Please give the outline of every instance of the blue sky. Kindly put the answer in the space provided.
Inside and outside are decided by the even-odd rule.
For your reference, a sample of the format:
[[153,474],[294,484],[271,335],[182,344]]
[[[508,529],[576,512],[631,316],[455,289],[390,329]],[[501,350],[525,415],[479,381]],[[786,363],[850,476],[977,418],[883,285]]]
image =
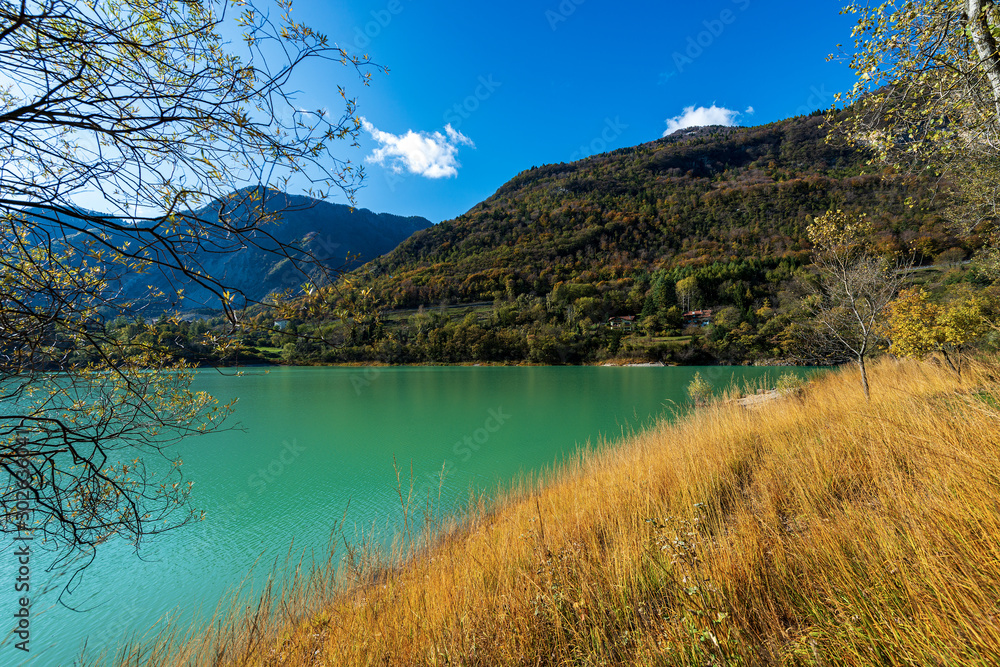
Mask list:
[[348,50],[366,54],[391,70],[387,75],[376,74],[367,89],[344,68],[333,65],[311,76],[298,98],[305,107],[338,109],[335,84],[342,84],[359,102],[358,114],[366,120],[360,148],[338,147],[337,154],[365,164],[368,177],[357,204],[378,211],[424,216],[435,222],[455,217],[483,200],[521,170],[654,140],[673,127],[709,121],[755,126],[832,105],[834,92],[848,89],[854,82],[846,62],[826,62],[827,55],[850,45],[851,17],[839,14],[844,0],[703,0],[696,2],[608,0],[507,0],[501,3],[410,0],[298,0],[293,14]]

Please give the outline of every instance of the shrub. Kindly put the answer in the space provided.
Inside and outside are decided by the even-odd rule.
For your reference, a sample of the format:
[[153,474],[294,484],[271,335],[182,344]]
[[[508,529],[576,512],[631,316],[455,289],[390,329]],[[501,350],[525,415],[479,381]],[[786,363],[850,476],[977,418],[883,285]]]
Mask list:
[[687,388],[687,393],[696,405],[704,405],[711,399],[712,393],[712,387],[710,383],[701,376],[700,372],[696,372],[692,380]]
[[776,385],[776,390],[783,394],[797,393],[803,388],[806,382],[803,378],[790,371],[781,375],[778,379]]

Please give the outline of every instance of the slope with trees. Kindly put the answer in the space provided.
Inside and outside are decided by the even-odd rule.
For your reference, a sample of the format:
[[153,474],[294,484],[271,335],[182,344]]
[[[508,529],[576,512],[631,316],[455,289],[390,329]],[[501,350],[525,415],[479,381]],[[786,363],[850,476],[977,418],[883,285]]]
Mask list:
[[936,194],[948,205],[941,208],[958,236],[992,240],[988,247],[996,249],[998,213],[1000,202],[1000,55],[997,44],[1000,34],[1000,6],[989,0],[910,0],[851,6],[844,10],[856,15],[855,52],[850,64],[858,79],[854,87],[840,98],[852,111],[834,118],[835,136],[867,151],[876,166],[898,173],[925,174],[937,179],[940,187]]
[[914,242],[927,259],[955,244],[936,212],[910,207],[910,200],[929,201],[928,183],[922,179],[866,173],[865,156],[848,146],[827,144],[827,126],[821,116],[796,118],[756,128],[705,128],[683,131],[664,139],[569,164],[550,165],[523,172],[464,215],[415,235],[393,252],[367,267],[380,275],[373,283],[389,307],[427,305],[445,300],[461,302],[527,295],[546,296],[559,281],[611,282],[661,268],[696,268],[755,257],[771,263],[808,261],[810,248],[805,230],[813,216],[835,209],[872,212],[883,249],[901,249]]
[[[325,278],[353,269],[390,251],[415,232],[431,226],[430,220],[417,216],[404,217],[268,189],[244,188],[190,212],[189,216],[216,226],[224,207],[235,200],[240,202],[223,223],[232,227],[251,226],[264,214],[274,219],[262,227],[268,235],[253,235],[253,244],[245,243],[226,252],[220,252],[191,243],[178,244],[176,248],[199,271],[220,281],[242,298],[236,305],[261,303],[269,294],[294,292],[309,279],[321,284]],[[219,310],[223,307],[217,290],[199,285],[175,266],[162,266],[138,275],[121,271],[117,279],[120,301],[131,303],[147,317],[170,311]],[[29,209],[25,215],[37,229],[61,235],[61,229],[42,212]],[[68,224],[87,228],[86,219],[99,214],[77,209],[77,216],[58,213],[58,219]],[[107,232],[111,244],[121,246],[131,241],[131,232],[121,233],[114,229]],[[86,245],[89,233],[75,232],[65,236],[65,243]],[[116,219],[115,224],[128,224]]]
[[[466,214],[417,233],[392,252],[363,267],[345,290],[317,315],[292,317],[292,330],[250,342],[282,348],[284,360],[298,363],[378,361],[387,363],[484,362],[580,363],[622,358],[683,363],[773,361],[829,363],[856,360],[851,354],[827,344],[821,359],[807,325],[816,321],[805,299],[819,284],[808,227],[828,210],[865,215],[871,226],[866,244],[874,258],[912,257],[917,264],[932,264],[942,257],[961,262],[982,246],[982,238],[961,234],[944,215],[946,200],[936,196],[937,177],[871,170],[870,153],[828,137],[833,120],[816,113],[759,127],[687,129],[657,141],[568,164],[551,165],[524,171]],[[371,312],[360,321],[343,322],[332,315],[345,291],[351,300],[364,293]],[[635,316],[632,331],[612,330],[606,325],[612,316]],[[712,313],[696,323],[685,311],[710,308]],[[985,288],[981,273],[967,272],[963,278]],[[295,337],[325,331],[323,342]]]

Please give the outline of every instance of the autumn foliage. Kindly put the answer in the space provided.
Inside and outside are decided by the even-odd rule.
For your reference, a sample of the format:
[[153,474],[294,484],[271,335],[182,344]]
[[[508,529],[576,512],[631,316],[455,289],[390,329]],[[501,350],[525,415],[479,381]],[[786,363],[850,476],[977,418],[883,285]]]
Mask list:
[[933,353],[940,353],[949,365],[957,370],[956,357],[983,337],[991,328],[988,312],[989,304],[986,298],[967,292],[944,304],[934,303],[925,289],[912,288],[902,292],[897,300],[891,304],[889,316],[886,325],[886,333],[891,342],[889,351],[896,356],[922,359]]

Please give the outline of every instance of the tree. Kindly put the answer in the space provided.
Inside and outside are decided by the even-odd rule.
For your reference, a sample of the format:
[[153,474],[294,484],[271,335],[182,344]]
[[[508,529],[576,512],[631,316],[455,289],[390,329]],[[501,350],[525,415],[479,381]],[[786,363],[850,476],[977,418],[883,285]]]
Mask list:
[[690,276],[677,281],[675,290],[677,299],[685,312],[692,310],[693,304],[701,297],[696,276]]
[[677,303],[677,298],[675,290],[675,284],[668,278],[669,274],[665,271],[658,271],[654,275],[651,287],[646,296],[642,314],[647,316],[662,313]]
[[974,230],[996,237],[1000,191],[1000,32],[1000,6],[993,0],[896,0],[874,4],[851,4],[845,11],[859,16],[854,33],[856,50],[851,63],[858,82],[842,99],[851,105],[851,112],[834,126],[855,145],[872,150],[877,161],[904,170],[938,174],[951,193],[951,217],[957,228],[967,233]]
[[661,316],[661,320],[664,327],[672,332],[678,332],[683,326],[683,314],[681,310],[678,306],[674,305],[665,310]]
[[875,4],[852,4],[844,10],[859,17],[854,33],[856,52],[850,63],[859,81],[842,99],[852,104],[853,111],[843,123],[849,137],[874,149],[881,159],[899,159],[906,155],[943,158],[945,162],[967,151],[981,152],[1000,148],[1000,55],[996,44],[1000,33],[1000,9],[992,0],[892,0]]
[[934,259],[935,264],[941,266],[949,268],[956,268],[960,267],[966,256],[966,252],[962,249],[957,247],[952,247],[936,255]]
[[866,361],[880,339],[885,310],[898,292],[902,267],[898,262],[892,263],[874,253],[872,246],[873,226],[864,214],[854,215],[831,211],[815,219],[807,231],[814,248],[814,261],[819,277],[815,292],[806,301],[812,315],[812,326],[807,329],[816,353],[834,358],[850,358],[858,364],[865,398],[871,398]]
[[889,352],[901,357],[911,357],[921,359],[933,353],[941,354],[948,366],[957,374],[961,375],[961,353],[968,347],[983,337],[990,329],[990,322],[986,315],[987,301],[980,296],[968,293],[960,295],[948,304],[933,303],[924,289],[913,288],[901,292],[899,296],[890,306],[885,330],[891,343]]
[[[194,515],[183,507],[190,491],[170,446],[187,435],[217,428],[228,409],[190,387],[194,376],[184,364],[167,361],[163,344],[135,304],[120,301],[120,286],[127,276],[155,271],[201,285],[221,297],[229,323],[228,335],[203,334],[204,341],[223,351],[235,348],[248,320],[241,312],[248,302],[197,263],[198,252],[225,253],[251,244],[282,255],[309,280],[320,265],[298,247],[278,242],[267,228],[281,214],[264,200],[265,186],[308,185],[310,194],[322,197],[336,189],[351,199],[363,173],[329,151],[338,140],[352,142],[360,127],[353,102],[341,87],[343,115],[304,111],[288,92],[306,63],[342,63],[356,71],[364,84],[376,66],[329,44],[324,36],[293,20],[289,0],[278,0],[279,18],[243,2],[123,0],[31,0],[0,4],[0,224],[0,470],[0,503],[3,533],[32,530],[61,555],[88,554],[116,534],[139,546],[145,536],[182,524]],[[135,321],[135,337],[122,337],[104,324],[121,316]],[[79,206],[84,194],[107,210],[101,214]],[[240,34],[235,44],[223,36]]]

